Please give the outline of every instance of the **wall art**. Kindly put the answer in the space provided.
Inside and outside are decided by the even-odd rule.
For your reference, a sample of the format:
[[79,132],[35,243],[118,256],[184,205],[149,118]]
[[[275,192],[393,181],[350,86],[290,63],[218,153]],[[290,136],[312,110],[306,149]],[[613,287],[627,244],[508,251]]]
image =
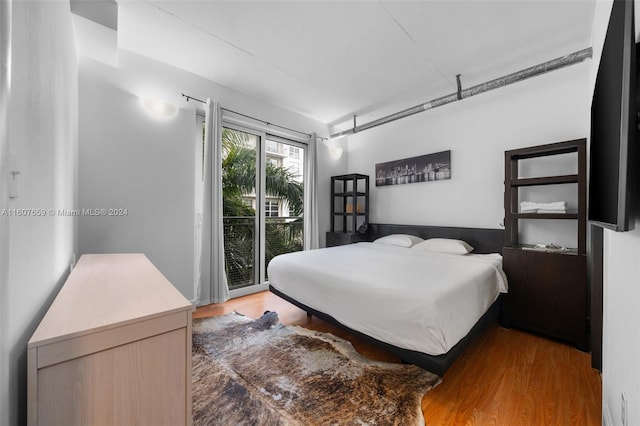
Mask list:
[[375,168],[376,186],[382,186],[442,180],[451,178],[451,163],[450,156],[451,150],[441,152],[376,164]]

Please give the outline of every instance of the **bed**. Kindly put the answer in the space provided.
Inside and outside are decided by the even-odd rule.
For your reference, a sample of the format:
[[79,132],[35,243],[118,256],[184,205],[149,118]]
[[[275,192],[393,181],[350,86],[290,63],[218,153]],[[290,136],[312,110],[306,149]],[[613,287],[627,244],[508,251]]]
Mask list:
[[[406,361],[417,365],[442,376],[472,339],[489,322],[497,319],[501,294],[507,291],[506,279],[502,270],[500,253],[503,243],[503,230],[489,229],[370,224],[366,242],[309,251],[292,253],[276,257],[270,262],[268,272],[271,291],[316,316],[347,329],[397,355]],[[434,251],[423,244],[416,244],[412,247],[399,246],[391,235],[416,235],[426,240],[432,238],[463,240],[475,248],[473,252],[465,255]],[[374,241],[386,236],[394,244],[382,244]]]

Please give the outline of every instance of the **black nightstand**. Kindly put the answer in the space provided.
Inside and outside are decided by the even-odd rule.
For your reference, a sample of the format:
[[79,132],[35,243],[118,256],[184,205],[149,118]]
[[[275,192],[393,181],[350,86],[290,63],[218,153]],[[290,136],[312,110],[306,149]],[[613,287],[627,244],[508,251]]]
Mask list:
[[326,232],[326,246],[331,247],[367,241],[366,235],[359,234],[355,234],[339,232]]

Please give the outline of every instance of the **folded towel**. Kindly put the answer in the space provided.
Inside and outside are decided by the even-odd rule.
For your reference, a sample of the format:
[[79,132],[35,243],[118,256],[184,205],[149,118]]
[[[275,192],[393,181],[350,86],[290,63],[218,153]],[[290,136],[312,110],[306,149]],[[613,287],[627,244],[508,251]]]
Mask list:
[[521,212],[526,213],[534,213],[537,211],[538,207],[538,203],[531,202],[527,201],[522,201],[520,204],[520,208]]
[[566,204],[562,205],[560,205],[553,203],[549,203],[545,204],[540,204],[538,205],[538,209],[551,210],[566,210]]
[[566,213],[566,209],[539,209],[538,208],[537,213],[556,214],[564,214]]
[[565,208],[566,206],[566,201],[559,201],[557,202],[543,203],[539,203],[544,206],[546,207],[544,208],[560,208],[558,207]]
[[526,213],[531,213],[536,212],[540,213],[540,210],[544,210],[545,212],[549,212],[549,211],[561,213],[566,212],[567,204],[565,201],[552,202],[548,203],[542,203],[526,201],[521,201],[520,206],[521,212]]
[[522,201],[520,204],[520,205],[522,209],[529,208],[537,208],[538,204],[538,203],[527,201]]

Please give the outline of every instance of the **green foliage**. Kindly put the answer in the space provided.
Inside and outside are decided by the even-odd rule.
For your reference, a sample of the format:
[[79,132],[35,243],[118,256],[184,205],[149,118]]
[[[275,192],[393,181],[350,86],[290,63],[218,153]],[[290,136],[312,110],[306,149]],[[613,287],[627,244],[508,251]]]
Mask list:
[[[255,210],[244,202],[243,195],[255,193],[256,171],[256,154],[254,137],[248,133],[224,129],[222,137],[223,158],[222,163],[224,233],[225,243],[225,259],[230,288],[254,284],[254,222]],[[290,219],[267,219],[265,249],[266,263],[279,254],[302,250],[303,222],[301,218]],[[295,180],[295,176],[287,168],[270,163],[266,164],[266,195],[286,200],[292,216],[301,216],[303,211],[303,184]]]
[[303,250],[303,221],[301,218],[288,222],[276,222],[268,221],[266,227],[266,264],[268,265],[272,258],[278,255]]
[[253,216],[245,219],[227,219],[223,220],[223,224],[225,245],[225,266],[230,288],[239,287],[254,283],[254,225]]
[[298,216],[302,215],[303,209],[303,184],[294,180],[294,175],[287,169],[283,167],[268,163],[266,167],[266,195],[287,199],[290,211],[293,216]]

